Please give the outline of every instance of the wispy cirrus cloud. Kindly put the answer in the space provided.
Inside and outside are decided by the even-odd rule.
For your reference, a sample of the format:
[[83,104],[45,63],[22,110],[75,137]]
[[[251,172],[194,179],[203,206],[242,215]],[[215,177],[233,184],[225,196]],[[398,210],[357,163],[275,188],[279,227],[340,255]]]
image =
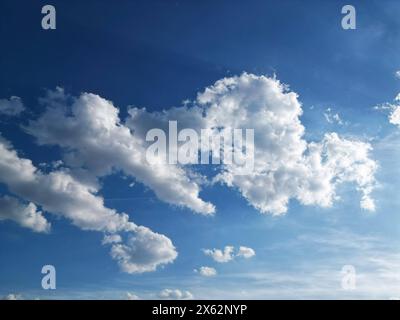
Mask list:
[[344,123],[339,113],[333,111],[330,107],[325,110],[324,115],[325,119],[328,123],[333,124],[343,125]]
[[16,96],[12,96],[8,99],[0,99],[0,115],[2,114],[8,116],[16,116],[18,115],[25,110],[25,107],[23,103],[21,98]]

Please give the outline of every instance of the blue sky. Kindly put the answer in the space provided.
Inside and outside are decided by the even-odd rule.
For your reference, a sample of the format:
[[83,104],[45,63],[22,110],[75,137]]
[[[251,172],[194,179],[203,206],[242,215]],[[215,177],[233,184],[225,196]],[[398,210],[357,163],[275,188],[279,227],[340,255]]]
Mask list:
[[[341,29],[341,11],[344,1],[287,1],[201,1],[120,1],[118,5],[105,1],[51,1],[57,11],[57,30],[41,30],[41,7],[48,2],[1,1],[0,33],[2,44],[0,59],[0,133],[19,159],[30,159],[42,176],[61,170],[50,164],[63,159],[62,170],[71,174],[78,183],[97,183],[92,194],[98,199],[104,199],[104,208],[128,214],[130,220],[170,239],[175,249],[169,248],[168,263],[157,262],[154,271],[124,273],[120,260],[110,257],[110,246],[102,245],[103,235],[111,230],[92,226],[87,231],[79,222],[71,223],[73,213],[62,207],[58,213],[46,209],[46,187],[40,188],[37,196],[26,190],[1,170],[0,195],[15,197],[24,205],[33,202],[51,225],[50,233],[35,232],[3,217],[11,213],[0,210],[0,295],[17,294],[24,298],[59,299],[125,299],[128,292],[140,298],[158,298],[163,289],[179,290],[179,297],[209,298],[294,299],[312,298],[341,299],[387,299],[400,296],[399,207],[398,195],[399,123],[390,120],[397,106],[393,100],[400,91],[400,80],[395,76],[400,71],[398,1],[351,1],[357,12],[357,30]],[[83,154],[87,148],[79,134],[85,123],[79,111],[73,115],[73,101],[78,101],[75,111],[87,106],[81,93],[91,93],[99,97],[93,105],[106,99],[113,102],[104,112],[118,108],[122,127],[149,129],[146,122],[160,111],[182,106],[184,100],[190,100],[192,105],[202,105],[197,95],[221,79],[234,79],[238,94],[247,94],[241,82],[250,74],[255,87],[270,88],[279,80],[296,93],[303,113],[294,116],[305,129],[301,142],[326,146],[325,134],[335,132],[341,138],[334,143],[350,147],[350,160],[371,145],[368,156],[349,163],[377,164],[376,170],[356,172],[358,181],[369,174],[368,186],[355,183],[347,168],[332,168],[334,172],[342,170],[347,182],[336,185],[337,175],[328,183],[336,189],[331,205],[307,204],[300,194],[289,196],[286,214],[262,210],[257,203],[269,205],[271,200],[267,195],[245,196],[240,180],[234,185],[203,183],[198,197],[217,208],[213,216],[195,213],[190,199],[184,199],[184,205],[176,205],[176,195],[159,197],[153,187],[166,188],[179,182],[172,180],[165,186],[140,180],[141,172],[136,169],[131,173],[122,160],[107,153],[107,145],[101,143],[93,156],[103,165],[114,167],[111,171],[97,169]],[[62,100],[67,113],[59,119],[59,136],[44,115],[56,104],[48,95],[63,87]],[[55,265],[57,272],[57,289],[50,291],[41,289],[41,267],[47,264]],[[352,291],[341,288],[343,265],[353,265],[357,272],[357,286]],[[228,245],[235,248],[230,262],[220,263],[204,253],[203,249],[223,249]],[[24,108],[23,112],[12,115],[1,112],[1,105],[11,101],[12,96],[20,97]],[[370,187],[374,188],[369,195],[375,201],[375,210],[360,209],[360,191]],[[132,107],[145,108],[143,119],[128,121]],[[240,246],[252,248],[256,255],[247,258],[236,256]],[[73,149],[82,161],[81,166],[69,162],[64,158]],[[199,271],[204,266],[215,268],[217,275],[210,277],[202,276]],[[212,95],[218,112],[219,104],[230,92]],[[270,143],[256,127],[256,142]],[[215,168],[194,168],[209,178]],[[268,97],[259,106],[268,109],[274,97]],[[65,126],[72,116],[76,135]],[[274,154],[274,150],[260,148],[261,155]],[[190,116],[190,111],[178,109],[183,119]],[[259,128],[266,128],[271,124],[266,120]],[[286,125],[285,129],[294,129],[288,119]],[[131,259],[141,259],[141,251]]]

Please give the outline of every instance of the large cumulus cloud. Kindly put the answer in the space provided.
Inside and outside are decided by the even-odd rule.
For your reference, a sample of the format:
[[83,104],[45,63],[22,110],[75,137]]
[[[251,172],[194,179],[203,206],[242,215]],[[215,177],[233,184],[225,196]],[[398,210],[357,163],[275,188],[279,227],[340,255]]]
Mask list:
[[296,199],[304,205],[331,206],[338,198],[336,190],[339,185],[346,182],[355,184],[361,195],[360,206],[368,210],[374,210],[375,205],[371,194],[374,188],[377,163],[371,159],[369,153],[373,149],[369,143],[342,137],[335,133],[326,133],[322,141],[309,142],[304,139],[305,128],[300,119],[303,111],[297,94],[275,78],[260,76],[245,73],[239,76],[222,79],[198,94],[197,98],[191,102],[191,107],[174,108],[160,112],[149,112],[142,108],[132,108],[126,125],[136,131],[140,137],[148,130],[155,127],[166,129],[168,120],[178,120],[182,128],[188,127],[196,130],[222,128],[226,130],[233,129],[254,129],[254,145],[245,146],[254,149],[254,170],[248,174],[242,174],[242,165],[225,164],[214,180],[237,189],[250,204],[262,213],[282,214],[288,210],[289,199]]
[[[157,266],[172,262],[177,256],[175,248],[170,240],[165,236],[154,232],[149,229],[129,221],[129,216],[124,213],[119,213],[112,209],[105,207],[103,199],[95,193],[99,192],[93,187],[75,179],[67,170],[57,170],[46,174],[35,167],[29,159],[21,158],[13,148],[11,144],[4,139],[0,139],[0,183],[4,183],[10,192],[17,196],[31,202],[27,205],[20,204],[15,198],[7,196],[0,198],[0,219],[11,219],[24,226],[39,232],[47,232],[50,226],[40,211],[36,211],[39,205],[44,211],[56,214],[70,220],[76,226],[84,230],[100,231],[106,233],[104,244],[112,244],[111,251],[112,257],[117,260],[123,270],[130,273],[139,272],[154,271]],[[128,253],[121,259],[118,254],[115,254],[117,245],[122,246]],[[125,244],[117,232],[128,238]],[[122,242],[117,244],[113,242]]]
[[79,98],[70,98],[64,94],[63,89],[58,89],[54,92],[50,92],[43,102],[47,107],[46,112],[38,119],[30,123],[26,130],[37,138],[39,144],[58,145],[67,150],[66,161],[70,166],[79,167],[84,166],[97,176],[103,176],[111,173],[113,169],[122,170],[125,174],[133,177],[154,191],[157,196],[162,200],[175,205],[187,207],[198,213],[209,214],[214,213],[214,206],[199,197],[200,188],[199,184],[189,178],[183,168],[162,163],[149,165],[145,157],[145,141],[136,137],[130,129],[121,122],[118,115],[119,110],[109,101],[95,94],[83,93]]

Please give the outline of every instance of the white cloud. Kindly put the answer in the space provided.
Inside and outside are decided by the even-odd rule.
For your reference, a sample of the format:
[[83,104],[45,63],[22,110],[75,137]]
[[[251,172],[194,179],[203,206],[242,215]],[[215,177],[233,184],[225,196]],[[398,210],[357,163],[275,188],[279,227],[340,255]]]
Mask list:
[[[133,131],[122,123],[118,115],[119,111],[111,102],[93,94],[83,93],[77,98],[67,97],[61,88],[57,88],[56,92],[51,92],[42,101],[47,107],[46,112],[35,121],[31,121],[26,130],[37,138],[39,144],[58,145],[64,148],[66,152],[65,161],[69,166],[89,168],[90,172],[98,176],[102,176],[112,173],[113,169],[122,170],[126,175],[131,176],[154,191],[158,198],[166,202],[179,206],[185,206],[198,213],[211,214],[216,210],[213,205],[199,198],[200,187],[198,183],[187,176],[187,172],[181,167],[162,163],[156,164],[149,164],[145,157],[145,148],[146,142],[138,137]],[[72,111],[67,116],[67,109]],[[72,99],[72,105],[68,104]]]
[[393,102],[391,103],[385,103],[375,106],[374,109],[379,111],[383,111],[387,113],[388,113],[388,117],[389,123],[390,123],[399,127],[400,129],[400,92],[395,98]]
[[334,113],[332,109],[331,108],[327,108],[325,112],[324,111],[324,116],[327,122],[331,124],[334,124],[343,125],[344,123],[341,118],[339,114],[338,113]]
[[3,114],[9,116],[14,116],[19,115],[23,110],[24,112],[25,108],[22,102],[21,98],[20,98],[16,96],[12,96],[8,99],[0,99],[0,114]]
[[367,143],[355,140],[344,139],[340,137],[335,133],[326,134],[322,142],[318,143],[311,143],[309,146],[309,154],[307,158],[309,172],[304,183],[306,183],[305,190],[300,190],[298,197],[301,202],[305,204],[309,204],[316,203],[322,206],[330,206],[334,200],[339,198],[335,193],[335,189],[337,185],[345,182],[351,182],[356,184],[361,194],[360,206],[364,209],[374,211],[375,207],[371,194],[375,186],[375,173],[378,167],[377,163],[373,160],[369,158],[369,153],[372,149],[371,145]]
[[[377,166],[369,157],[370,145],[356,140],[345,139],[334,133],[327,133],[323,141],[310,143],[303,138],[305,129],[300,120],[302,108],[296,93],[290,91],[288,87],[276,79],[244,73],[240,76],[221,79],[199,94],[192,107],[175,108],[161,112],[151,113],[139,108],[131,109],[127,125],[132,129],[138,128],[139,135],[144,135],[147,130],[155,127],[167,130],[168,119],[177,119],[182,128],[189,127],[197,130],[201,128],[254,129],[255,135],[255,145],[248,147],[255,149],[255,170],[249,175],[240,175],[241,166],[224,165],[222,171],[213,181],[219,181],[233,188],[237,188],[252,206],[264,213],[281,214],[287,212],[289,199],[296,199],[305,205],[331,206],[337,198],[336,191],[338,185],[344,182],[351,182],[356,184],[361,193],[360,207],[369,210],[375,209],[371,194],[375,184],[374,176]],[[334,144],[352,146],[347,153],[343,152],[341,161],[326,149]],[[342,122],[338,114],[330,114],[330,119],[337,122]],[[346,162],[350,167],[339,167]],[[363,174],[369,175],[364,179]],[[363,158],[358,157],[362,154]]]
[[235,257],[241,257],[247,259],[252,257],[255,256],[255,252],[253,248],[243,246],[239,246],[239,249],[235,249],[235,247],[233,246],[225,246],[223,250],[214,248],[215,249],[203,249],[204,254],[211,257],[213,260],[219,263],[225,263],[231,261],[235,259]]
[[[282,214],[287,211],[290,199],[296,199],[304,205],[332,206],[337,197],[336,192],[338,185],[344,182],[353,182],[361,193],[360,207],[369,210],[375,209],[371,194],[375,185],[374,176],[377,166],[369,157],[370,145],[356,140],[345,139],[334,133],[327,133],[323,141],[308,143],[304,138],[305,129],[300,120],[302,108],[297,95],[276,79],[244,73],[240,76],[221,79],[198,95],[196,100],[183,106],[158,112],[149,112],[142,108],[130,108],[126,119],[122,122],[118,115],[118,109],[110,102],[94,94],[84,93],[77,98],[66,96],[60,87],[41,100],[48,108],[36,121],[31,121],[26,130],[37,138],[39,144],[59,145],[66,151],[65,160],[67,165],[77,168],[86,167],[97,176],[107,175],[114,169],[120,170],[151,188],[159,199],[172,204],[186,207],[201,214],[212,214],[215,210],[214,205],[201,199],[199,195],[204,177],[178,165],[148,165],[144,155],[148,142],[144,141],[148,129],[159,128],[168,131],[168,120],[178,120],[178,129],[191,128],[195,130],[220,128],[229,129],[255,129],[255,145],[247,147],[255,149],[255,167],[253,173],[246,175],[238,175],[242,167],[234,164],[222,166],[222,170],[213,180],[239,190],[243,197],[255,208],[263,213]],[[340,145],[352,146],[338,158],[327,149],[333,147],[334,142],[340,150]],[[334,120],[341,121],[339,116],[332,115]],[[350,167],[340,167],[345,163]]]
[[234,247],[232,246],[225,246],[224,250],[218,249],[205,249],[203,250],[204,254],[210,256],[214,260],[217,262],[221,263],[225,263],[230,261],[233,260],[234,256]]
[[250,258],[254,256],[255,256],[255,251],[251,248],[243,246],[240,246],[238,252],[237,251],[237,256],[242,257],[246,259]]
[[394,105],[389,116],[389,122],[392,124],[396,125],[400,127],[400,106],[396,105],[395,107]]
[[122,242],[122,237],[118,234],[112,234],[110,235],[105,235],[102,242],[103,245],[107,244],[118,243]]
[[71,220],[73,224],[84,230],[90,230],[114,232],[121,231],[131,231],[137,226],[129,221],[129,217],[125,214],[118,214],[115,210],[104,207],[104,202],[102,198],[94,195],[98,190],[77,180],[65,170],[57,170],[46,174],[37,169],[29,159],[20,158],[8,142],[1,138],[0,143],[0,182],[5,183],[11,192],[28,201],[32,202],[41,206],[45,211],[61,215]]
[[[75,225],[83,230],[102,231],[108,233],[103,242],[108,243],[113,243],[111,247],[111,255],[119,264],[123,271],[131,273],[153,271],[159,266],[173,261],[177,255],[175,248],[170,240],[163,235],[156,233],[145,227],[137,225],[129,220],[129,215],[105,207],[103,198],[95,195],[98,191],[94,186],[75,179],[66,169],[54,171],[46,174],[37,169],[29,159],[20,158],[7,141],[0,139],[0,183],[4,183],[8,188],[10,192],[25,200],[41,206],[44,211],[62,216],[70,220]],[[46,223],[37,212],[35,205],[30,205],[28,211],[23,214],[21,212],[7,211],[7,216],[2,213],[2,218],[6,217],[32,228],[41,229],[46,228]],[[126,243],[114,243],[122,238],[118,237],[117,232],[128,233],[128,239]],[[2,201],[13,209],[17,204],[10,197]]]
[[155,233],[146,227],[137,227],[134,234],[130,236],[126,244],[117,243],[112,245],[111,250],[111,255],[113,259],[117,260],[123,271],[130,273],[140,273],[144,272],[155,271],[158,265],[164,265],[173,262],[177,256],[177,253],[170,239],[163,235]]
[[130,292],[126,292],[126,300],[140,300],[140,297],[135,294]]
[[159,298],[163,299],[174,300],[188,300],[193,299],[193,296],[191,292],[187,291],[182,291],[178,289],[163,289],[159,294]]
[[398,79],[400,79],[400,71],[396,71],[395,73],[395,77]]
[[[215,268],[210,267],[206,266],[201,266],[198,271],[200,275],[206,277],[212,277],[217,275],[217,272]],[[197,273],[197,270],[195,270],[196,271]]]
[[[345,182],[354,182],[362,194],[361,206],[367,209],[373,209],[371,194],[375,184],[374,174],[377,166],[375,162],[369,158],[370,144],[342,138],[335,133],[326,134],[324,140],[319,143],[308,143],[303,138],[305,129],[300,120],[302,109],[296,93],[289,91],[288,87],[282,84],[277,79],[243,73],[240,77],[224,78],[198,95],[198,101],[206,110],[206,117],[210,127],[221,126],[228,128],[253,128],[255,132],[255,160],[254,171],[248,175],[236,175],[238,168],[234,165],[226,165],[223,172],[215,179],[231,187],[237,188],[250,204],[263,213],[281,214],[287,212],[289,200],[293,198],[306,205],[331,206],[336,198],[336,189],[339,184]],[[332,150],[337,150],[341,153],[337,156]],[[346,151],[343,146],[349,147]]]
[[51,226],[50,224],[43,215],[41,211],[38,211],[34,203],[24,204],[20,202],[15,198],[9,196],[0,197],[0,221],[9,219],[14,221],[20,225],[27,228],[31,229],[36,232],[49,232]]
[[[312,259],[307,255],[302,255],[302,258],[295,263],[283,269],[278,266],[274,267],[267,261],[260,261],[249,270],[225,273],[223,277],[218,277],[218,286],[213,282],[204,282],[196,284],[196,299],[203,299],[266,299],[387,299],[400,297],[400,266],[399,241],[394,235],[371,233],[372,228],[363,234],[353,233],[347,229],[338,229],[336,224],[334,228],[309,227],[304,233],[288,241],[279,241],[268,249],[270,256],[278,255],[284,251],[287,259],[299,259],[298,252],[306,253],[313,252]],[[356,286],[354,290],[344,290],[342,286],[343,276],[342,269],[344,265],[354,265],[356,273]]]

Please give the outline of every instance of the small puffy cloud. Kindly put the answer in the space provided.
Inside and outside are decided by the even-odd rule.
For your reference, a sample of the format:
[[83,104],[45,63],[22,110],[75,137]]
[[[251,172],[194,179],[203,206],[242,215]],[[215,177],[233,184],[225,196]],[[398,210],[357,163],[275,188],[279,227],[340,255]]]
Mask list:
[[224,250],[218,249],[204,249],[203,251],[205,255],[209,256],[214,260],[219,263],[225,263],[230,261],[233,260],[234,256],[234,247],[232,246],[225,246]]
[[140,300],[140,297],[135,294],[130,292],[126,292],[125,297],[126,300]]
[[51,226],[50,224],[43,215],[41,211],[38,211],[36,205],[33,203],[23,204],[18,199],[9,196],[0,197],[0,220],[11,220],[17,223],[21,226],[32,230],[36,232],[42,232],[46,233],[50,231]]
[[400,79],[400,71],[396,71],[395,73],[395,77],[398,79]]
[[118,263],[123,271],[129,273],[139,273],[152,271],[156,270],[157,266],[172,263],[177,256],[177,252],[170,239],[163,235],[156,233],[145,227],[137,227],[134,234],[130,236],[127,242],[123,244],[121,243],[113,244],[111,248],[111,255]]
[[255,256],[255,251],[251,248],[243,246],[240,246],[238,251],[236,255],[239,257],[242,257],[247,259],[252,257]]
[[375,211],[375,203],[373,199],[371,197],[367,196],[363,196],[360,202],[360,204],[361,208],[362,208],[369,211]]
[[22,101],[22,99],[16,96],[12,96],[8,99],[0,99],[0,114],[3,114],[9,116],[14,116],[19,115],[23,110],[24,112],[25,108]]
[[198,272],[201,276],[208,277],[212,277],[217,275],[217,272],[215,268],[206,266],[203,266],[198,269],[200,270],[195,270],[195,272]]
[[207,277],[217,276],[217,272],[216,269],[212,267],[202,266],[199,270],[200,275]]
[[224,250],[213,248],[215,249],[204,249],[203,251],[205,255],[209,256],[215,261],[219,263],[225,263],[231,261],[235,259],[235,257],[240,257],[248,259],[249,258],[253,257],[255,255],[255,251],[251,248],[243,246],[240,246],[238,250],[237,248],[236,250],[234,246],[225,246]]
[[159,294],[159,298],[163,299],[172,300],[188,300],[193,299],[193,296],[191,292],[187,291],[182,291],[178,289],[163,289]]

